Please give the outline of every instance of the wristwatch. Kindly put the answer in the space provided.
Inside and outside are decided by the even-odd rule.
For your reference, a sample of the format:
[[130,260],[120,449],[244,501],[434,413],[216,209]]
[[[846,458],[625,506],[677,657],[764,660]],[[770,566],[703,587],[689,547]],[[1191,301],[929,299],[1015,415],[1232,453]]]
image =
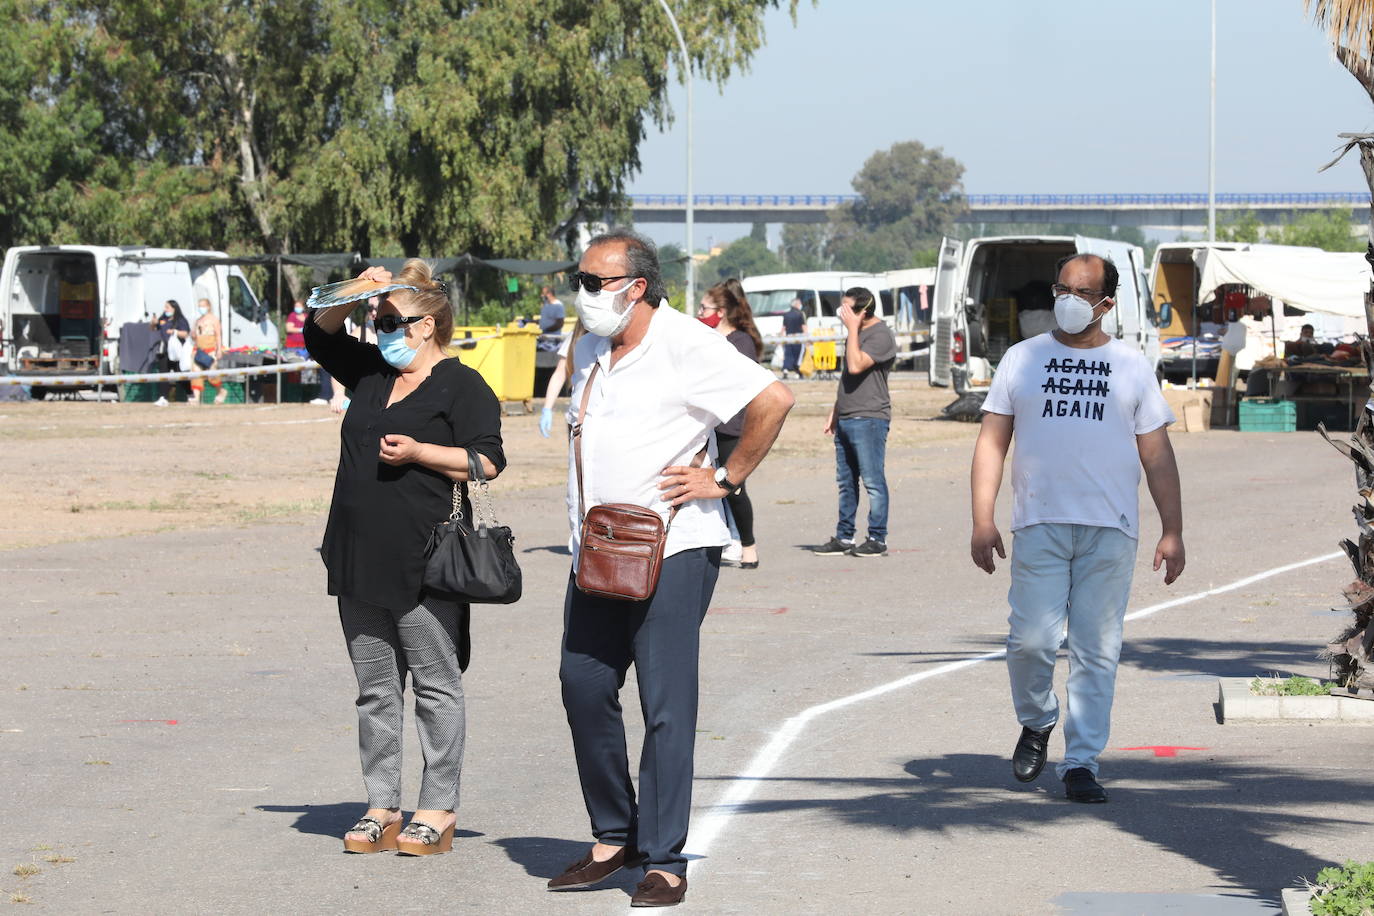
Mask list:
[[715,471],[714,478],[717,485],[726,490],[728,495],[732,495],[739,490],[741,485],[731,482],[728,478],[726,468],[722,466]]

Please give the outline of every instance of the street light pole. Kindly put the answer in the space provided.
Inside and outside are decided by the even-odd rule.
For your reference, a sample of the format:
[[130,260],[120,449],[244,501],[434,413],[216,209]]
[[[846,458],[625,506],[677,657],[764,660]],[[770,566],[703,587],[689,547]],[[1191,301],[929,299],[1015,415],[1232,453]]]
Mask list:
[[1211,41],[1210,64],[1209,123],[1209,164],[1208,187],[1208,241],[1216,241],[1215,185],[1216,127],[1216,0],[1211,0]]
[[680,50],[686,86],[686,202],[685,210],[687,262],[686,267],[686,313],[691,314],[695,305],[694,258],[693,136],[693,107],[692,70],[687,48],[676,19],[666,0],[659,0],[660,5],[667,16]]

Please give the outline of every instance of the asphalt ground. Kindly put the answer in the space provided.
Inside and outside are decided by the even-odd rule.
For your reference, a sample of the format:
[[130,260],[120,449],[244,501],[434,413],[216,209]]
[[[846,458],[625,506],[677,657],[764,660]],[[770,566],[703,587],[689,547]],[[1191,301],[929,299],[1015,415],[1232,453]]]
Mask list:
[[[1111,741],[1101,766],[1111,803],[1089,807],[1066,802],[1050,768],[1030,787],[1012,780],[1007,758],[1017,734],[1001,658],[951,665],[999,651],[1005,633],[1007,568],[987,577],[968,560],[967,473],[974,428],[954,427],[889,451],[892,555],[882,559],[818,558],[805,550],[834,531],[833,462],[823,449],[783,449],[749,482],[758,515],[761,569],[723,571],[704,633],[690,888],[685,905],[701,913],[1130,914],[1275,913],[1279,891],[1335,861],[1374,859],[1374,729],[1334,725],[1218,725],[1216,677],[1327,672],[1315,653],[1342,624],[1340,589],[1352,576],[1345,559],[1328,559],[1152,613],[1128,624]],[[590,842],[556,681],[562,602],[569,564],[561,487],[497,491],[500,514],[518,533],[526,595],[518,605],[474,610],[474,661],[465,678],[469,734],[455,852],[427,859],[342,855],[340,837],[365,807],[357,761],[354,683],[316,551],[324,517],[158,532],[1,551],[0,738],[5,826],[0,833],[0,896],[48,913],[431,913],[605,913],[625,910],[634,875],[589,891],[549,895],[543,885]],[[1158,525],[1142,492],[1143,530],[1131,610],[1140,611],[1329,553],[1353,528],[1350,466],[1314,434],[1213,433],[1174,436],[1183,474],[1189,568],[1172,588],[1148,569]],[[418,791],[418,746],[407,724],[406,804]],[[623,697],[635,756],[639,735],[633,675]]]

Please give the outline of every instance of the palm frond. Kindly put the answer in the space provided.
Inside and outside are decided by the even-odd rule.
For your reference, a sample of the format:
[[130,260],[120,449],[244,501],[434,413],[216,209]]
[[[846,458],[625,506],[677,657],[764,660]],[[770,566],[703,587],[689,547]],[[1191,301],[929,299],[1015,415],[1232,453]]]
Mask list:
[[1304,8],[1316,24],[1325,29],[1332,44],[1336,49],[1344,49],[1356,60],[1362,62],[1374,62],[1374,0],[1304,0]]

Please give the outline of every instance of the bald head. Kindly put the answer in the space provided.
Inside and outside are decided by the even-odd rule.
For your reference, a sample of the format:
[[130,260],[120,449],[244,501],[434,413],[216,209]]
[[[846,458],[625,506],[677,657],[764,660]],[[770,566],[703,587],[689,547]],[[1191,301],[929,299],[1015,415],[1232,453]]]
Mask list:
[[1119,275],[1116,266],[1108,259],[1095,254],[1081,253],[1062,258],[1057,265],[1057,281],[1060,285],[1076,290],[1101,290],[1101,295],[1114,299],[1118,287]]

